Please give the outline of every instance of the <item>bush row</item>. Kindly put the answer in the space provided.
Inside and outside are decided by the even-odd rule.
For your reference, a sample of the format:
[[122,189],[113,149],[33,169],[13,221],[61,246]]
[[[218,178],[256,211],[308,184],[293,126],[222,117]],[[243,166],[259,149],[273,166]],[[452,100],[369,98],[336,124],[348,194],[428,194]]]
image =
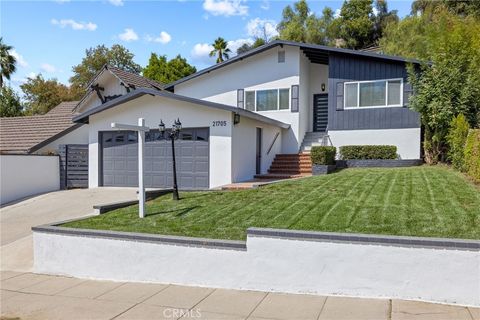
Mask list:
[[[340,155],[342,160],[348,160],[391,159],[397,159],[397,147],[389,145],[352,145],[348,146],[344,146],[340,147]],[[313,164],[322,165],[331,165],[335,163],[336,148],[332,146],[316,146],[311,149],[311,158]]]
[[342,159],[347,160],[358,160],[381,159],[397,159],[397,147],[392,145],[349,145],[340,147],[340,154]]

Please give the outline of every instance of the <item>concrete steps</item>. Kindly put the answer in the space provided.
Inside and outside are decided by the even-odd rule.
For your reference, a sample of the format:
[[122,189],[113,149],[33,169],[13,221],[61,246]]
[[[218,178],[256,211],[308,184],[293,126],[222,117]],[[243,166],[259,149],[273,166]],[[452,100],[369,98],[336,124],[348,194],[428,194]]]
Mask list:
[[300,148],[300,152],[308,153],[314,145],[315,146],[322,146],[324,136],[326,135],[326,132],[307,132],[305,135]]
[[307,175],[311,175],[312,169],[311,159],[309,154],[304,154],[277,154],[271,166],[268,171],[268,174],[260,175],[255,176],[255,178],[264,179],[285,179],[301,177]]

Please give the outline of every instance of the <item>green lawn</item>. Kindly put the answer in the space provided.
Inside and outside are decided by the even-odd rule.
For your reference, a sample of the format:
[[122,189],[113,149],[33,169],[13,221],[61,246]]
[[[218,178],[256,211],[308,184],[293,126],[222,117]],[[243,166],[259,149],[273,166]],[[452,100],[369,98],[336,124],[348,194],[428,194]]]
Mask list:
[[181,192],[182,201],[173,202],[170,193],[147,203],[147,217],[143,219],[138,218],[138,205],[121,209],[102,215],[63,225],[69,227],[125,231],[226,239],[245,239],[247,227],[263,227],[340,232],[480,239],[480,189],[469,182],[460,174],[445,167],[424,167],[385,169],[349,169],[325,176],[318,176],[292,181],[286,181],[257,189],[240,191]]

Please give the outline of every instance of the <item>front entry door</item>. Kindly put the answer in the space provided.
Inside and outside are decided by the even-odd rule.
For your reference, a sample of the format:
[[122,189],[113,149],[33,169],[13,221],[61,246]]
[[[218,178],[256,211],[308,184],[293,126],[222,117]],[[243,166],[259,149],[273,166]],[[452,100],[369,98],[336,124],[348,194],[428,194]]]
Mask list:
[[315,94],[313,98],[313,131],[318,132],[323,132],[327,130],[328,118],[328,94]]
[[256,174],[261,174],[261,159],[262,147],[261,149],[262,141],[262,129],[260,128],[256,128]]

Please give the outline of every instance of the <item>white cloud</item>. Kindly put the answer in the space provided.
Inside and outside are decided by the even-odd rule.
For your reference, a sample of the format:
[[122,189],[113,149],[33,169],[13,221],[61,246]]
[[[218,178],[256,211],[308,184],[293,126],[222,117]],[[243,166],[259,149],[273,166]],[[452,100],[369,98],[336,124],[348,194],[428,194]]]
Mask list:
[[263,0],[260,6],[261,9],[265,10],[269,10],[270,8],[270,4],[268,0]]
[[208,64],[214,62],[214,58],[209,56],[210,52],[214,49],[212,45],[205,43],[197,43],[193,48],[191,52],[191,55],[194,60]]
[[9,52],[16,60],[19,66],[20,65],[22,67],[28,67],[28,63],[27,62],[22,55],[18,53],[15,49],[13,49],[9,51]]
[[56,67],[52,65],[47,63],[45,63],[41,64],[41,67],[40,67],[42,71],[49,73],[53,73],[57,71]]
[[272,20],[256,18],[249,21],[246,26],[247,34],[250,36],[264,39],[265,37],[269,39],[278,35],[276,21]]
[[124,33],[119,34],[118,37],[123,41],[129,42],[131,41],[135,41],[139,38],[137,34],[134,30],[130,28],[126,28],[124,31]]
[[232,16],[243,16],[248,14],[248,9],[249,7],[243,4],[246,1],[242,0],[204,0],[203,5],[203,9],[214,16],[223,16],[227,17]]
[[164,44],[166,44],[170,42],[172,38],[171,35],[164,31],[162,31],[158,37],[153,37],[149,35],[148,35],[144,38],[149,42],[156,42]]
[[53,25],[57,25],[61,27],[61,28],[70,27],[74,30],[84,30],[93,31],[97,29],[97,25],[91,22],[86,23],[84,22],[78,22],[72,19],[63,19],[59,20],[55,19],[52,19],[51,22]]
[[236,40],[228,41],[227,43],[228,47],[232,52],[231,51],[231,56],[232,56],[236,55],[237,49],[246,43],[251,44],[253,44],[253,40],[251,39],[238,39]]
[[334,13],[334,18],[336,18],[340,17],[341,13],[341,9],[336,9]]
[[122,0],[108,0],[109,3],[115,6],[122,6],[124,5],[124,1]]

